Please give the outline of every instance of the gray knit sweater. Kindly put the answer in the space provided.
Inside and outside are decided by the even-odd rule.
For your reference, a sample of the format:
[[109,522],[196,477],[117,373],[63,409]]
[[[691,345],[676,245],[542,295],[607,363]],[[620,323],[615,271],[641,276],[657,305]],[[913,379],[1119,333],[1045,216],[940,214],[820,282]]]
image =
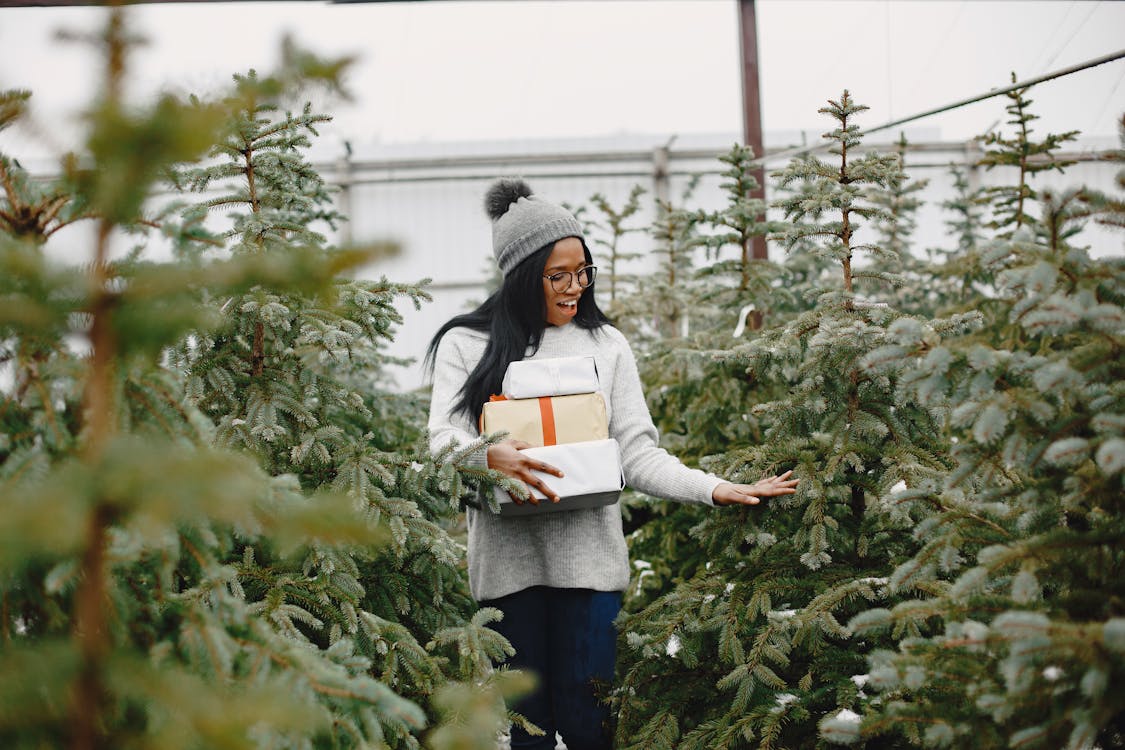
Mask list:
[[[606,507],[512,517],[495,516],[488,508],[467,510],[470,589],[477,601],[491,600],[535,585],[617,591],[628,586],[629,569],[619,504]],[[608,325],[590,332],[571,323],[560,327],[548,326],[532,359],[585,355],[594,355],[606,401],[610,436],[619,442],[626,484],[646,494],[685,502],[712,505],[713,488],[725,480],[685,466],[658,445],[658,433],[649,414],[632,351],[622,333]],[[462,386],[484,352],[488,335],[457,327],[446,333],[437,349],[429,421],[432,451],[449,445],[451,441],[463,446],[480,436],[475,424],[462,413],[450,413]],[[482,450],[471,458],[478,465],[486,465],[486,451]]]

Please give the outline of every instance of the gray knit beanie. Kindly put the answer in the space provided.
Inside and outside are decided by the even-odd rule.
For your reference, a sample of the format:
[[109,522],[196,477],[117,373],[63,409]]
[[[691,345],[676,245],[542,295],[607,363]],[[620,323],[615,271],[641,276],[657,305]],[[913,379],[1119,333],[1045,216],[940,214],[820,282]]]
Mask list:
[[500,269],[505,277],[522,261],[541,248],[567,237],[583,238],[582,226],[568,210],[532,195],[531,188],[522,179],[502,178],[491,186],[485,195],[485,208],[492,221],[493,251]]

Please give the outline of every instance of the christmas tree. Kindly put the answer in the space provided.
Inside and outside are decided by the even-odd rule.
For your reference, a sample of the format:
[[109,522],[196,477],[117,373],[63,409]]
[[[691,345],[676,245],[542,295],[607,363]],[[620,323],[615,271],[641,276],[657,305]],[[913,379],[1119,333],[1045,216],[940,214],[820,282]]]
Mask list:
[[[63,159],[61,179],[45,185],[30,179],[11,156],[0,155],[0,339],[14,379],[0,399],[4,431],[0,444],[2,608],[0,662],[4,675],[0,734],[5,747],[416,747],[439,715],[446,720],[425,737],[432,747],[493,747],[502,717],[498,701],[512,681],[490,668],[508,647],[488,626],[491,611],[473,612],[458,563],[460,551],[440,526],[465,486],[488,479],[409,447],[422,437],[406,426],[410,407],[378,394],[378,341],[391,331],[388,297],[403,290],[386,282],[361,283],[341,278],[374,257],[370,250],[328,248],[307,224],[330,218],[322,183],[298,155],[315,115],[274,114],[273,106],[298,83],[335,82],[340,68],[289,46],[278,75],[240,78],[230,96],[214,101],[162,99],[146,110],[127,104],[121,95],[132,34],[119,10],[96,43],[107,51],[105,86],[90,111],[86,152]],[[226,235],[207,230],[205,210],[158,205],[153,198],[163,175],[187,175],[201,185],[220,172],[235,185],[215,205],[249,205]],[[85,268],[53,266],[41,248],[59,227],[78,221],[93,224],[93,245]],[[177,256],[165,264],[145,259],[145,244],[153,230],[172,240]],[[0,96],[1,125],[20,115],[26,92]],[[141,236],[140,244],[123,258],[111,254],[115,241]],[[186,165],[209,156],[215,162],[192,173]]]
[[[761,237],[780,229],[777,223],[765,221],[766,202],[750,196],[760,186],[754,175],[756,168],[752,149],[735,143],[729,152],[718,157],[727,168],[720,174],[724,181],[720,185],[727,197],[727,203],[722,209],[712,212],[701,212],[699,220],[710,228],[702,242],[716,262],[706,266],[704,277],[731,275],[736,279],[730,286],[737,290],[740,299],[730,301],[721,295],[713,301],[722,309],[743,308],[748,299],[764,300],[776,271],[763,260],[752,258],[752,242],[755,237]],[[734,247],[737,255],[733,260],[722,259],[722,251],[727,247]],[[736,305],[740,300],[744,306]]]
[[[1010,136],[995,131],[984,135],[981,140],[989,147],[979,163],[989,169],[999,166],[1015,167],[1019,172],[1015,183],[986,188],[984,192],[988,196],[993,212],[992,228],[1001,230],[1002,236],[1009,237],[1021,228],[1035,226],[1035,219],[1030,209],[1038,195],[1029,182],[1038,173],[1050,170],[1061,171],[1071,163],[1058,159],[1054,153],[1061,145],[1076,138],[1078,131],[1069,131],[1059,134],[1048,134],[1040,141],[1033,140],[1031,123],[1039,118],[1029,110],[1033,101],[1025,96],[1030,87],[1022,87],[1006,93],[1009,103],[1006,110],[1010,118],[1007,123],[1015,129]],[[1014,71],[1011,75],[1012,82],[1016,84],[1017,78]]]
[[808,157],[796,160],[777,177],[794,189],[778,202],[790,222],[780,240],[816,256],[822,269],[835,267],[837,282],[822,291],[815,306],[713,356],[744,371],[771,400],[752,408],[749,415],[727,414],[725,424],[744,423],[752,416],[762,431],[703,461],[706,467],[737,481],[755,481],[762,475],[793,468],[802,481],[797,494],[767,507],[712,511],[691,530],[693,567],[680,567],[681,582],[622,623],[627,632],[616,706],[620,709],[618,738],[624,748],[814,747],[819,741],[816,720],[859,688],[849,679],[863,668],[862,653],[842,624],[868,601],[886,597],[886,580],[895,565],[915,550],[909,532],[918,518],[886,501],[900,484],[913,485],[944,470],[932,415],[916,401],[898,398],[894,379],[871,373],[875,353],[918,335],[930,340],[960,321],[934,322],[908,317],[860,295],[859,284],[883,285],[894,279],[879,269],[854,265],[858,252],[879,260],[896,256],[892,248],[856,244],[853,237],[861,219],[891,219],[888,213],[869,200],[871,189],[885,189],[901,174],[897,156],[871,153],[858,159],[855,115],[864,110],[845,95],[822,110],[838,123],[827,135],[839,164]]
[[[686,208],[698,185],[698,177],[691,177],[677,200],[655,198],[653,202],[654,220],[646,232],[653,240],[652,254],[656,256],[656,271],[640,278],[633,292],[616,300],[613,309],[615,322],[629,337],[632,345],[640,352],[662,347],[667,340],[682,336],[690,325],[689,310],[692,298],[692,254],[699,244],[697,213]],[[585,206],[576,214],[581,220]]]
[[[750,256],[751,240],[776,226],[760,219],[766,204],[747,195],[756,187],[752,150],[736,144],[718,159],[725,165],[720,186],[726,199],[723,207],[713,212],[687,208],[698,181],[693,179],[677,204],[657,203],[656,219],[650,232],[660,261],[657,271],[643,281],[643,294],[621,306],[622,312],[650,315],[649,339],[640,334],[642,358],[641,373],[654,421],[662,432],[662,444],[691,465],[704,456],[761,439],[758,420],[746,417],[753,405],[768,397],[759,383],[745,373],[745,368],[712,356],[746,333],[751,336],[781,271],[776,265]],[[640,500],[627,504],[632,553],[644,564],[642,583],[631,593],[634,607],[646,600],[645,591],[659,591],[671,580],[691,575],[705,560],[688,552],[695,548],[690,531],[707,513],[700,508]],[[693,259],[702,261],[702,267],[693,269]]]
[[910,179],[906,171],[906,156],[909,145],[903,133],[895,145],[895,152],[899,158],[899,173],[892,176],[885,190],[874,190],[870,197],[871,201],[885,210],[887,219],[873,223],[877,236],[876,245],[891,250],[895,259],[892,265],[883,264],[884,270],[894,271],[896,282],[882,291],[898,310],[915,314],[929,316],[937,314],[940,309],[940,296],[932,288],[932,257],[914,257],[911,246],[912,236],[917,227],[915,215],[922,204],[919,194],[928,187],[929,179]]
[[[913,635],[871,655],[866,679],[878,694],[865,699],[861,714],[825,727],[825,736],[841,743],[892,736],[923,747],[1115,748],[1125,746],[1122,724],[1125,614],[1118,564],[1125,533],[1122,523],[1122,476],[1125,469],[1125,403],[1122,399],[1125,269],[1119,258],[1093,259],[1075,241],[1077,230],[1090,219],[1120,225],[1121,200],[1083,187],[1026,197],[1025,210],[1039,206],[1034,218],[1010,211],[1012,195],[997,191],[1007,222],[979,256],[996,281],[987,326],[928,348],[910,347],[905,358],[882,369],[895,369],[904,386],[949,421],[953,470],[903,494],[932,505],[936,513],[914,531],[921,548],[892,574],[890,588],[913,598],[896,606],[865,611],[849,623],[858,638],[868,639],[889,630]],[[1015,150],[1028,150],[1021,130],[1012,138]]]
[[950,215],[944,222],[949,235],[956,238],[956,247],[927,252],[932,266],[929,275],[930,291],[926,298],[940,312],[968,309],[980,299],[983,287],[991,283],[991,274],[981,266],[980,253],[984,245],[985,224],[983,218],[989,200],[981,188],[972,188],[965,169],[951,164],[950,171],[953,180],[954,196],[940,204]]
[[590,197],[590,203],[598,212],[598,217],[583,222],[586,235],[592,237],[591,251],[607,283],[603,287],[609,289],[609,303],[607,309],[612,316],[619,293],[624,296],[636,278],[625,269],[629,262],[641,257],[640,253],[626,251],[622,246],[622,240],[630,234],[643,231],[642,227],[630,226],[629,221],[640,209],[640,199],[646,190],[635,184],[621,208],[614,207],[603,194],[597,193]]
[[[464,490],[455,463],[436,462],[421,439],[422,404],[416,397],[396,395],[380,384],[389,358],[379,350],[401,318],[392,305],[397,295],[428,299],[420,287],[381,281],[338,280],[328,296],[281,294],[268,286],[212,303],[223,322],[216,330],[191,338],[177,354],[187,376],[189,397],[218,424],[217,441],[225,448],[249,451],[261,459],[271,474],[298,477],[304,489],[330,488],[359,500],[373,520],[386,522],[391,532],[390,549],[369,552],[312,550],[307,558],[288,562],[269,558],[269,550],[243,551],[242,575],[253,583],[253,595],[268,604],[266,614],[293,635],[329,645],[347,635],[386,683],[425,706],[436,687],[454,677],[484,679],[491,659],[504,655],[498,636],[482,629],[487,612],[467,620],[474,609],[461,568],[463,550],[440,525],[452,519]],[[211,150],[212,162],[177,174],[177,183],[216,195],[184,211],[188,218],[220,206],[228,210],[232,226],[220,236],[195,240],[200,249],[183,248],[189,256],[204,252],[216,239],[229,241],[231,255],[268,256],[296,245],[323,254],[326,262],[338,253],[313,226],[344,219],[331,209],[331,197],[322,179],[301,156],[318,123],[328,119],[306,108],[298,115],[281,111],[273,86],[251,74],[236,78],[236,93],[229,102],[238,117],[226,140]],[[472,659],[463,664],[434,648],[455,641],[451,628],[471,628]]]

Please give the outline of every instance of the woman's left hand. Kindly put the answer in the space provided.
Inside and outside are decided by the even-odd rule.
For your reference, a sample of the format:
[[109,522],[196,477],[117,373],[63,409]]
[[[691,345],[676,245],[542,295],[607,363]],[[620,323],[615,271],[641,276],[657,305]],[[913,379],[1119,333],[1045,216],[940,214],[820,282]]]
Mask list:
[[792,494],[796,492],[795,488],[799,480],[795,479],[789,479],[793,471],[787,471],[783,474],[763,479],[753,484],[742,484],[726,483],[718,485],[713,491],[712,498],[716,506],[722,506],[735,504],[750,505],[758,505],[762,497],[767,497]]

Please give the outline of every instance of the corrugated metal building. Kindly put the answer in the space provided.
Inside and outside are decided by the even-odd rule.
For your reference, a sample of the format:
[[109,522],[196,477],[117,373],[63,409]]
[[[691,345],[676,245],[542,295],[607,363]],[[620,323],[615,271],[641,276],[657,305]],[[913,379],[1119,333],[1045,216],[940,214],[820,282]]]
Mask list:
[[[490,228],[481,199],[490,182],[497,176],[518,175],[526,178],[538,195],[576,207],[589,204],[590,196],[601,192],[614,207],[623,205],[635,184],[646,188],[641,210],[629,225],[647,228],[653,219],[655,193],[677,201],[694,174],[702,177],[687,206],[713,210],[723,204],[719,173],[724,165],[715,158],[737,140],[736,134],[712,134],[670,139],[662,136],[491,143],[422,144],[364,151],[325,169],[325,174],[341,186],[341,210],[353,219],[335,237],[340,243],[392,238],[400,243],[403,251],[366,269],[365,275],[409,283],[429,278],[433,301],[418,312],[409,303],[400,306],[405,320],[390,353],[417,361],[397,374],[399,388],[410,389],[424,384],[420,363],[430,337],[445,320],[484,299],[492,267]],[[905,133],[913,145],[905,161],[911,179],[928,179],[913,244],[919,253],[926,248],[952,247],[943,224],[947,217],[939,205],[954,195],[948,164],[970,164],[980,155],[973,144],[939,143],[934,132],[921,129]],[[1051,172],[1035,178],[1036,189],[1084,184],[1111,191],[1117,166],[1103,161],[1080,161],[1061,175]],[[653,243],[643,232],[626,236],[622,249],[644,254],[626,270],[633,272],[654,268]],[[1096,255],[1122,254],[1122,240],[1104,231],[1087,230],[1082,237]],[[767,148],[771,151],[818,141],[819,133],[767,133]],[[1015,176],[1005,169],[974,169],[970,178],[980,185],[1009,184]],[[1072,152],[1086,155],[1116,146],[1110,139],[1082,141]],[[770,246],[770,258],[781,260],[782,248]]]
[[[541,196],[576,207],[587,205],[592,194],[602,193],[613,206],[621,207],[636,184],[646,187],[641,209],[629,226],[649,227],[654,215],[654,195],[660,194],[676,203],[695,174],[701,176],[687,207],[715,210],[724,204],[719,175],[724,165],[716,158],[738,140],[735,133],[677,137],[636,135],[585,139],[418,144],[357,148],[348,160],[332,160],[322,142],[312,154],[326,180],[339,186],[338,208],[352,220],[327,235],[336,245],[393,239],[401,245],[401,253],[364,269],[362,276],[410,283],[428,279],[433,300],[419,311],[406,301],[399,306],[404,320],[389,353],[416,363],[396,370],[396,388],[408,390],[424,385],[421,361],[431,336],[444,321],[484,299],[494,265],[491,253],[491,227],[483,209],[483,194],[496,176],[522,175]],[[905,130],[912,145],[905,160],[910,179],[928,179],[913,241],[915,252],[954,246],[943,225],[947,217],[940,204],[954,195],[948,164],[971,165],[981,154],[973,144],[940,142],[936,132],[924,129]],[[1094,159],[1097,153],[1118,147],[1114,138],[1080,140],[1067,151],[1083,159],[1060,174],[1051,171],[1035,178],[1036,189],[1085,185],[1112,192],[1119,164]],[[94,227],[87,221],[59,231],[47,246],[48,256],[66,263],[88,263]],[[641,231],[623,239],[622,250],[643,256],[622,271],[635,273],[655,268],[652,240]],[[1089,227],[1079,238],[1096,255],[1123,255],[1122,236]],[[819,132],[765,133],[769,152],[820,142]],[[970,173],[977,185],[1010,184],[1016,179],[1012,169],[977,170]],[[150,259],[158,260],[171,255],[157,234],[140,241]],[[122,234],[115,244],[115,255],[121,255],[139,240]],[[34,174],[50,174],[53,164],[28,165]],[[770,246],[770,259],[782,260],[783,248]],[[785,162],[773,159],[767,169],[777,169]],[[860,232],[857,243],[872,240]],[[870,147],[890,148],[887,142]]]

